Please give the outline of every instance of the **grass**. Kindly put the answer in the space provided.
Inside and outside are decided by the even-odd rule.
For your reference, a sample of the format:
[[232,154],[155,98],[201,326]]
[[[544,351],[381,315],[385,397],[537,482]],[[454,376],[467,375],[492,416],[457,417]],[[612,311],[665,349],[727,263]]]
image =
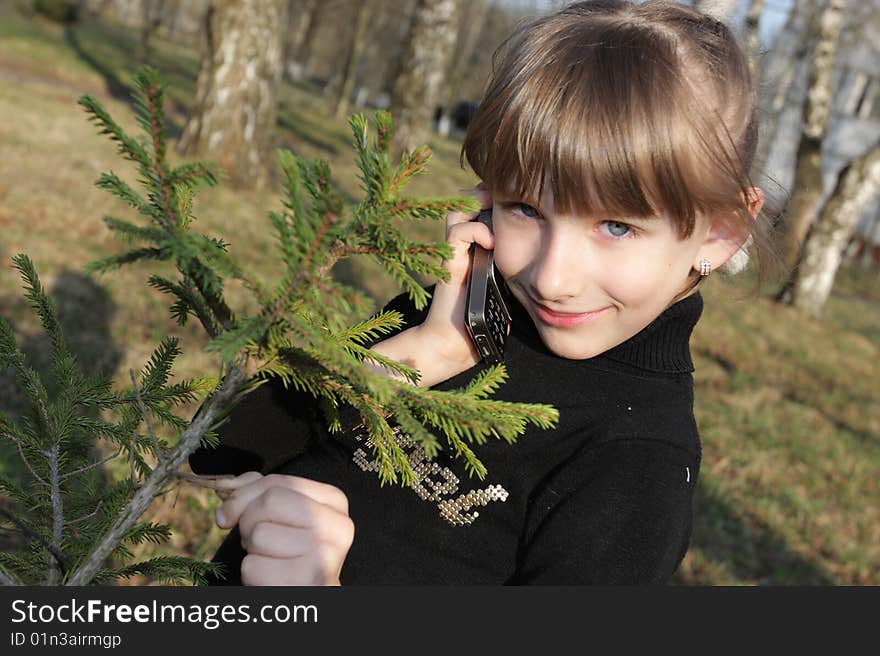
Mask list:
[[[876,388],[880,343],[880,295],[875,274],[843,268],[822,321],[810,319],[763,296],[745,296],[746,280],[711,279],[704,293],[707,309],[691,340],[696,364],[696,416],[703,442],[703,462],[698,484],[692,546],[674,580],[680,584],[880,584],[880,424]],[[54,295],[65,327],[83,364],[113,372],[119,385],[126,384],[129,367],[140,368],[163,335],[180,335],[184,351],[176,370],[181,377],[213,373],[217,364],[202,352],[206,339],[196,327],[181,329],[167,317],[167,299],[146,287],[147,267],[132,267],[96,282],[80,275],[85,263],[120,248],[100,219],[107,214],[127,216],[115,199],[92,185],[100,172],[111,169],[131,180],[133,174],[106,139],[98,136],[75,101],[82,92],[94,93],[126,128],[135,128],[125,94],[119,90],[128,84],[137,65],[131,60],[133,37],[124,27],[92,23],[70,30],[21,14],[6,4],[0,8],[0,229],[0,313],[12,322],[23,345],[39,367],[45,366],[45,341],[22,298],[18,278],[8,265],[10,255],[24,251],[34,259],[44,282]],[[285,85],[281,91],[278,142],[304,156],[328,158],[341,193],[352,200],[360,197],[346,123],[332,120],[327,101],[314,91]],[[242,263],[266,277],[274,276],[266,211],[279,207],[277,190],[260,193],[223,187],[203,194],[196,207],[201,230],[225,237]],[[149,513],[176,529],[166,551],[209,558],[223,536],[210,517],[217,500],[200,490],[183,486],[156,500]],[[194,47],[157,40],[157,64],[169,82],[171,134],[179,133],[199,63]],[[458,143],[435,138],[431,174],[412,183],[413,195],[451,195],[473,184],[473,178],[458,167]],[[356,262],[338,272],[364,287],[379,304],[396,291],[375,268]],[[16,389],[0,374],[0,406],[15,409]],[[16,454],[0,450],[0,473],[16,473]],[[420,225],[421,238],[442,238],[441,224]],[[232,304],[246,302],[242,291],[230,289]]]

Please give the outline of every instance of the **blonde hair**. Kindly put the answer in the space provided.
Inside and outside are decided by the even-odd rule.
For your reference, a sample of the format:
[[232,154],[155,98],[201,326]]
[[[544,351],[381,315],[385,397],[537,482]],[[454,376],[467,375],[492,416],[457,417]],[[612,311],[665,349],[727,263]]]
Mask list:
[[757,145],[756,99],[746,54],[727,26],[693,8],[662,0],[638,4],[616,0],[579,2],[520,26],[497,50],[493,59],[493,73],[482,101],[468,128],[461,155],[490,190],[505,190],[535,201],[548,183],[561,212],[643,217],[667,214],[683,239],[693,233],[699,215],[723,211],[728,220],[737,222],[760,254],[771,254],[764,221],[754,221],[746,206],[753,186],[749,176]]

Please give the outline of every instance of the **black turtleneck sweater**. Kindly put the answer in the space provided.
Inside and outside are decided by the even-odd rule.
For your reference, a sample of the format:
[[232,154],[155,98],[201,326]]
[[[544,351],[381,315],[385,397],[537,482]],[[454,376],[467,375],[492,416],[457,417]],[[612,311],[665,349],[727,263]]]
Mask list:
[[[269,382],[246,398],[220,430],[221,447],[199,450],[189,458],[195,473],[239,473],[250,470],[298,475],[335,485],[347,495],[356,535],[341,573],[341,584],[634,584],[667,582],[687,552],[692,526],[692,502],[702,450],[693,414],[693,367],[687,342],[703,308],[699,293],[674,304],[640,333],[605,353],[586,360],[567,360],[548,352],[526,310],[511,298],[513,321],[504,359],[510,378],[494,396],[502,400],[551,404],[560,411],[559,423],[553,431],[529,427],[513,446],[500,440],[472,447],[489,472],[484,480],[469,477],[461,463],[442,454],[430,463],[404,433],[397,437],[422,477],[418,487],[380,486],[367,438],[354,432],[329,437],[312,397]],[[232,530],[213,558],[227,565],[230,574],[219,585],[240,584],[240,563],[244,555],[237,529]],[[385,307],[402,311],[410,327],[425,319],[402,294]],[[484,368],[481,364],[433,387],[437,389],[460,388]]]

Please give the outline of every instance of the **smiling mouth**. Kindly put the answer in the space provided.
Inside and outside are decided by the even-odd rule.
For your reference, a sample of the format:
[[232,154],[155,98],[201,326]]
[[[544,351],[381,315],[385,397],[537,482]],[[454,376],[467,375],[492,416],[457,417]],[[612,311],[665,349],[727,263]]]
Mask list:
[[561,312],[552,310],[541,304],[535,301],[530,299],[537,311],[538,315],[543,322],[551,326],[567,328],[573,327],[595,319],[604,314],[612,306],[607,306],[597,310],[580,313]]

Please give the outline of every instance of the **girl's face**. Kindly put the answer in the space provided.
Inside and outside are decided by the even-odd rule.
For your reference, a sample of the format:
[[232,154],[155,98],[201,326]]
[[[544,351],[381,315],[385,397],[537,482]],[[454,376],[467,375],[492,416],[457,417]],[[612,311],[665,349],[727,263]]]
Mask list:
[[531,316],[545,345],[555,354],[570,359],[586,359],[603,353],[638,333],[666,309],[686,285],[688,275],[699,261],[708,232],[705,222],[699,222],[690,237],[681,239],[671,221],[663,218],[634,219],[621,217],[570,215],[555,212],[552,193],[545,191],[538,208],[525,204],[515,197],[493,193],[493,230],[495,238],[495,265],[507,282],[511,291]]

